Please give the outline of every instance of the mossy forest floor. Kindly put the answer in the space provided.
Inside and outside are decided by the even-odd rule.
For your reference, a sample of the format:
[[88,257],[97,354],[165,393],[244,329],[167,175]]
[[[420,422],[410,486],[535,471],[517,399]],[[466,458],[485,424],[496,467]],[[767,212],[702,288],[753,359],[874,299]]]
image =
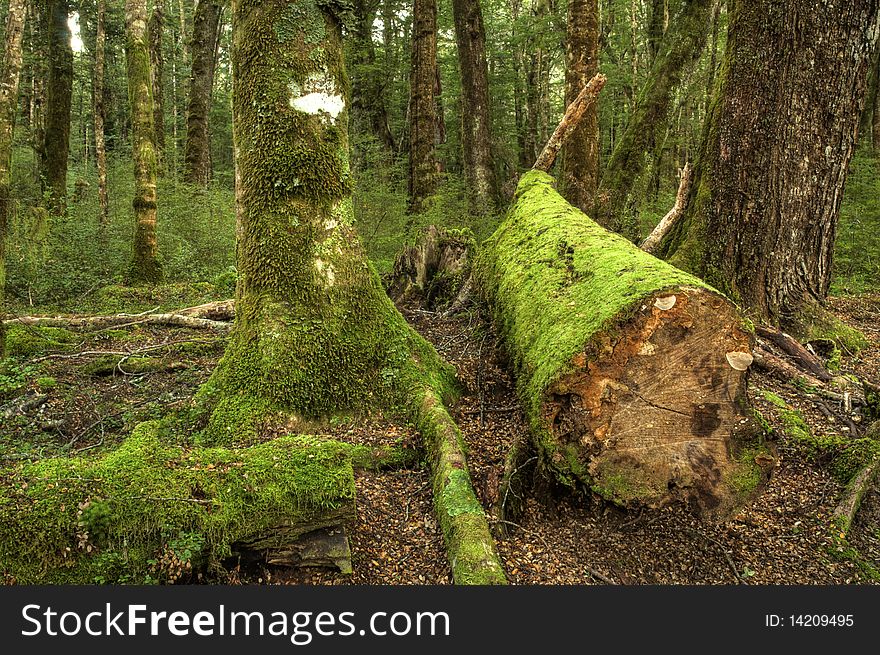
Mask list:
[[[829,519],[844,489],[826,461],[809,455],[787,432],[782,409],[768,399],[768,391],[802,414],[814,434],[847,434],[843,422],[829,420],[806,391],[753,371],[750,381],[750,399],[768,422],[779,462],[769,483],[752,504],[727,522],[713,524],[696,518],[683,508],[624,512],[591,497],[555,493],[552,501],[525,498],[525,514],[496,541],[510,582],[520,584],[738,584],[819,584],[878,583],[880,577],[880,489],[869,492],[846,541],[835,539]],[[185,405],[216,364],[225,342],[221,335],[201,330],[136,326],[90,334],[54,334],[50,343],[41,330],[19,332],[15,362],[0,372],[0,469],[43,457],[105,453],[119,444],[136,424]],[[236,569],[216,582],[288,584],[446,584],[452,581],[440,529],[434,517],[430,480],[424,465],[400,470],[356,473],[358,520],[350,535],[354,573],[347,576],[327,570]],[[487,508],[497,499],[505,453],[513,439],[527,429],[496,339],[479,309],[449,318],[421,310],[407,310],[407,317],[457,369],[467,391],[451,411],[467,439],[469,463],[477,495]],[[864,331],[872,345],[856,356],[843,352],[840,370],[880,383],[880,296],[832,299],[830,308],[847,323]],[[418,444],[421,440],[412,428],[375,417],[333,423],[328,430],[336,439],[364,444]],[[172,298],[142,297],[125,308],[133,313],[171,302],[163,310],[185,306],[184,299],[175,293]],[[2,409],[29,397],[35,404],[22,415],[5,419]],[[132,355],[79,355],[88,351],[108,351]]]

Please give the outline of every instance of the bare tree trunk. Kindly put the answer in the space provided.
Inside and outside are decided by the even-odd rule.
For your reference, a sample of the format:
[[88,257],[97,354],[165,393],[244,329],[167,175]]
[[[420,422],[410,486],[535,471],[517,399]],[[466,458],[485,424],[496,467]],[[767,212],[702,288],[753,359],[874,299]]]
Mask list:
[[835,336],[839,326],[819,307],[831,283],[833,248],[843,189],[863,107],[875,36],[880,25],[879,0],[829,0],[819,5],[807,0],[733,0],[730,6],[731,20],[719,96],[714,99],[683,220],[662,245],[673,263],[694,272],[754,313],[799,337]]
[[498,195],[497,181],[494,169],[491,144],[490,101],[485,29],[479,0],[453,0],[453,9],[462,85],[462,139],[465,178],[468,190],[471,211],[476,214],[483,214],[492,210]]
[[437,125],[435,94],[437,78],[437,13],[436,0],[414,0],[409,114],[410,163],[409,170],[409,212],[416,213],[422,211],[425,201],[436,191],[439,181],[438,163],[435,154],[435,144]]
[[165,151],[164,98],[163,90],[164,62],[162,47],[162,35],[164,28],[164,10],[162,2],[157,2],[150,18],[148,27],[150,47],[153,99],[153,105],[155,137],[157,160],[157,164],[160,170],[164,167]]
[[[18,103],[18,92],[19,80],[22,64],[22,43],[25,15],[25,0],[10,0],[7,15],[2,66],[0,70],[0,318],[5,312],[5,244],[11,200],[10,193],[13,136]],[[0,360],[5,356],[5,329],[0,321]]]
[[93,115],[94,125],[95,155],[98,177],[98,190],[100,209],[100,216],[99,221],[102,226],[106,226],[109,220],[109,207],[107,177],[106,149],[104,127],[105,112],[104,97],[104,75],[106,34],[105,34],[106,0],[98,0],[97,5],[94,73],[93,82]]
[[191,184],[203,186],[207,185],[211,176],[210,138],[209,121],[210,105],[213,87],[214,55],[219,24],[220,6],[218,0],[199,0],[196,6],[193,28],[192,43],[192,72],[190,82],[188,111],[187,116],[187,133],[184,160],[184,179]]
[[34,154],[34,175],[37,180],[41,179],[41,173],[45,140],[46,82],[48,75],[49,52],[48,47],[48,5],[46,0],[28,4],[28,17],[27,21],[30,27],[29,33],[33,55],[30,66],[30,76],[32,83],[30,94],[31,105],[30,110],[31,143]]
[[393,151],[395,144],[390,128],[384,96],[388,87],[387,78],[377,63],[376,53],[372,35],[373,25],[379,6],[378,0],[356,0],[354,7],[355,22],[353,31],[356,44],[352,49],[352,63],[350,67],[352,83],[352,132],[371,133],[389,152]]
[[46,93],[45,131],[40,170],[40,175],[50,211],[54,213],[63,213],[66,203],[67,170],[70,140],[72,95],[73,87],[73,55],[71,45],[71,33],[68,24],[68,0],[48,0],[49,70]]
[[136,218],[133,254],[130,276],[133,283],[154,283],[161,280],[162,272],[157,256],[157,161],[153,120],[152,83],[148,34],[148,14],[145,0],[127,0],[125,8],[127,33],[126,51],[128,84],[131,115],[135,184],[135,196],[133,202]]
[[[566,200],[586,213],[592,210],[598,184],[599,168],[599,138],[598,103],[593,103],[586,111],[562,151],[561,191]],[[566,47],[565,103],[569,106],[598,70],[599,42],[599,15],[598,0],[569,0]]]
[[516,132],[520,168],[528,168],[534,163],[534,152],[529,150],[527,142],[527,108],[524,103],[525,95],[525,90],[523,77],[525,68],[525,58],[523,48],[520,42],[515,26],[519,18],[522,0],[511,0],[511,17],[514,24],[512,28],[512,38],[515,44],[512,56],[512,62],[514,77],[514,105]]

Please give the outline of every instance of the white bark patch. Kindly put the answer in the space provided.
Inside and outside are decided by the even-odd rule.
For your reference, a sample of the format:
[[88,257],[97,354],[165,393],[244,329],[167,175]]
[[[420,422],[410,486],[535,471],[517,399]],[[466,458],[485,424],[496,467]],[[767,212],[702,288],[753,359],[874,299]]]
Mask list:
[[339,94],[334,81],[324,73],[312,73],[302,86],[292,82],[289,87],[291,93],[290,106],[300,112],[313,115],[318,115],[324,123],[335,122],[340,113],[345,109],[345,102],[343,97]]
[[315,261],[315,266],[318,273],[326,279],[328,286],[333,286],[335,282],[335,271],[331,263],[326,263],[318,257]]

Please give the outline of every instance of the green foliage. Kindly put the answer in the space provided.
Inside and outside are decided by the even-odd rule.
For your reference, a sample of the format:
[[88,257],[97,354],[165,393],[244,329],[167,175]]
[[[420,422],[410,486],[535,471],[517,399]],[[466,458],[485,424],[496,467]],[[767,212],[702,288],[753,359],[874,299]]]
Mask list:
[[10,324],[5,331],[7,356],[24,359],[49,352],[61,352],[69,350],[81,340],[74,332],[61,328],[44,327],[15,324]]
[[832,292],[854,294],[880,291],[880,179],[877,156],[864,147],[857,150],[852,160],[842,203],[836,243]]

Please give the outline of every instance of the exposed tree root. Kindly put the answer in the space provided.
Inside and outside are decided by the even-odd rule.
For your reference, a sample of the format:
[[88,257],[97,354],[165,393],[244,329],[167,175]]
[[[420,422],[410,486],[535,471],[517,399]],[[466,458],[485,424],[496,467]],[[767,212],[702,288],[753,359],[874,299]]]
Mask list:
[[424,438],[433,481],[435,508],[444,536],[455,583],[462,585],[479,585],[506,584],[507,580],[493,541],[486,515],[473,490],[465,457],[461,432],[434,391],[426,387],[417,410],[418,427]]
[[839,537],[845,538],[854,520],[862,500],[865,494],[875,482],[880,471],[880,456],[866,466],[848,482],[842,499],[835,509],[832,515],[835,526],[840,530]]

